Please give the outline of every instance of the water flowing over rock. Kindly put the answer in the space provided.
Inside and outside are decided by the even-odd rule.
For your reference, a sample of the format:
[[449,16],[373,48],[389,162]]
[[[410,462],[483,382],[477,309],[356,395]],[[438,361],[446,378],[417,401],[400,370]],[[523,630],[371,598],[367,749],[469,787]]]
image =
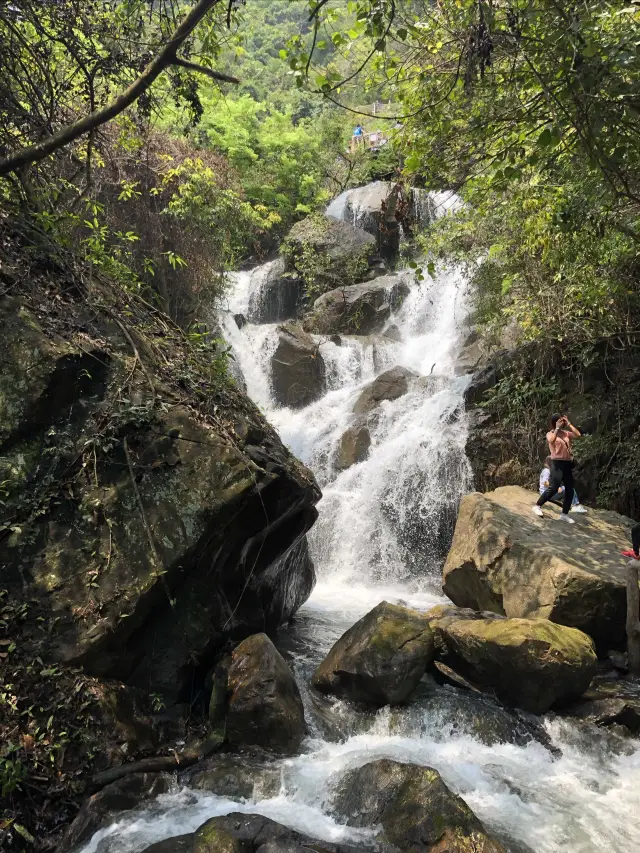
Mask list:
[[[315,520],[319,490],[312,476],[284,447],[275,433],[243,394],[231,386],[219,396],[228,426],[206,418],[175,399],[149,368],[136,401],[98,437],[95,452],[91,452],[92,475],[78,478],[64,499],[54,501],[21,526],[10,548],[3,548],[5,583],[18,590],[28,585],[30,598],[39,603],[30,610],[50,623],[47,655],[82,666],[92,675],[119,679],[176,701],[231,633],[242,636],[265,627],[273,629],[292,615],[313,587],[313,568],[291,557],[291,551]],[[0,316],[5,358],[0,386],[2,463],[9,467],[15,496],[50,488],[52,475],[73,469],[113,402],[111,396],[133,371],[126,359],[130,344],[115,333],[102,348],[93,343],[84,326],[77,342],[71,331],[65,340],[24,308]],[[168,402],[160,409],[146,406],[151,384]]]
[[354,625],[340,638],[314,673],[311,683],[318,691],[359,702],[379,706],[402,703],[412,694],[433,658],[433,639],[431,630],[424,615],[404,607],[383,602]]
[[338,784],[333,802],[336,813],[351,826],[380,826],[381,830],[377,837],[379,843],[392,845],[392,849],[416,853],[507,853],[502,844],[490,836],[472,811],[460,797],[451,792],[435,769],[383,759],[366,764],[345,774]]
[[304,317],[304,325],[307,331],[318,334],[352,334],[367,335],[381,331],[392,313],[398,310],[410,290],[403,275],[385,275],[371,281],[338,288],[322,295],[315,302],[312,311]]
[[[306,732],[303,707],[298,687],[286,663],[269,638],[264,634],[256,634],[241,642],[233,652],[222,676],[226,682],[224,708],[218,709],[225,717],[224,726],[227,739],[232,746],[257,746],[283,753],[296,753]],[[222,687],[217,685],[213,689],[219,694],[223,692]]]
[[407,393],[410,379],[416,378],[415,374],[403,367],[398,366],[379,375],[368,387],[363,390],[355,404],[353,410],[354,414],[365,414],[372,411],[384,400],[395,400]]
[[326,389],[326,374],[325,365],[317,343],[300,327],[292,323],[288,323],[278,328],[278,346],[271,359],[272,371],[272,386],[275,399],[283,405],[298,408],[307,405],[321,396]]
[[287,273],[284,258],[279,258],[254,270],[252,274],[252,291],[249,303],[249,316],[252,322],[259,323],[269,323],[282,322],[296,317],[303,299],[303,283],[300,277]]
[[597,661],[591,639],[582,632],[541,619],[510,619],[491,614],[440,605],[428,612],[427,617],[434,634],[437,659],[481,687],[492,690],[501,701],[535,714],[542,714],[552,707],[566,705],[580,697],[587,689],[596,670]]
[[341,439],[335,464],[336,471],[340,471],[344,470],[352,465],[362,461],[367,457],[371,442],[371,438],[369,429],[367,425],[361,421],[358,422],[345,431]]
[[530,510],[538,495],[519,487],[507,486],[486,494],[473,493],[463,497],[452,545],[443,572],[444,591],[455,604],[479,610],[489,610],[512,617],[542,618],[582,630],[595,640],[597,647],[605,651],[620,644],[624,638],[626,599],[625,561],[619,553],[628,546],[632,521],[613,512],[593,510],[570,526],[558,523],[559,508],[545,505],[546,519],[538,519]]

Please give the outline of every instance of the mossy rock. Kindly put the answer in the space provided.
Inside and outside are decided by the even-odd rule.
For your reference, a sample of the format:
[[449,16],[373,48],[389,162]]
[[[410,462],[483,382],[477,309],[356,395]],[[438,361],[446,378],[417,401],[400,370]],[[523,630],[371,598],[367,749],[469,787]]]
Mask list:
[[313,674],[312,685],[321,692],[369,705],[379,706],[398,704],[407,700],[415,689],[433,659],[433,637],[428,622],[422,613],[398,605],[382,602],[350,628],[334,645],[327,656]]
[[506,853],[505,847],[490,835],[463,800],[449,789],[435,769],[383,759],[346,773],[338,782],[333,799],[333,812],[350,826],[362,828],[380,826],[377,842],[410,853]]
[[565,705],[579,698],[587,689],[596,670],[597,660],[592,640],[583,632],[545,620],[509,619],[489,613],[481,613],[453,607],[439,606],[426,613],[435,636],[436,658],[475,684],[492,691],[504,703],[537,714],[542,714],[551,708]]

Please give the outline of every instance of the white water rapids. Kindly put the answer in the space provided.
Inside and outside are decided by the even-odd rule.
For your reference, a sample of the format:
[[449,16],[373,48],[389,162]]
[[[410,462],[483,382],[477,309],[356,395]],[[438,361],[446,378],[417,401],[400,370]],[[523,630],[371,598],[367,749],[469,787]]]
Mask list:
[[[290,449],[314,471],[323,490],[319,519],[308,537],[318,576],[318,586],[292,626],[281,633],[281,647],[288,652],[303,692],[310,732],[300,756],[279,761],[282,789],[277,797],[238,802],[186,789],[164,795],[147,808],[129,814],[95,835],[83,851],[134,853],[163,838],[192,831],[210,817],[235,811],[261,814],[321,840],[365,841],[368,834],[339,825],[330,815],[331,787],[341,772],[383,756],[433,766],[512,853],[632,853],[640,850],[640,744],[550,717],[543,724],[560,758],[536,740],[524,736],[509,713],[487,701],[425,679],[409,707],[362,715],[342,703],[319,702],[306,688],[312,670],[337,638],[358,618],[383,599],[406,602],[421,609],[442,601],[440,569],[452,516],[461,493],[470,487],[470,470],[464,451],[466,425],[462,402],[465,378],[454,378],[455,357],[467,324],[465,282],[454,269],[415,285],[394,322],[403,340],[371,346],[345,337],[342,347],[326,341],[319,347],[327,365],[329,391],[318,401],[298,411],[275,407],[270,393],[269,364],[276,345],[276,326],[248,324],[239,331],[231,315],[248,312],[250,296],[266,272],[236,273],[227,312],[222,317],[223,330],[237,357],[251,397],[261,407]],[[331,465],[341,436],[352,421],[351,409],[362,388],[383,370],[400,364],[431,380],[414,381],[405,397],[382,403],[380,416],[371,431],[370,457],[336,476]]]

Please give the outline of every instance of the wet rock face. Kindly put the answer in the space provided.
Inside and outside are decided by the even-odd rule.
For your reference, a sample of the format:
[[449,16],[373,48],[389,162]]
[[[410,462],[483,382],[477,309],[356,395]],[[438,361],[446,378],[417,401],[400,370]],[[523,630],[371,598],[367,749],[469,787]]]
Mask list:
[[[319,841],[259,815],[232,813],[225,816],[212,818],[200,827],[197,832],[162,841],[145,849],[144,853],[237,853],[301,853],[355,853],[362,849],[343,844],[336,844],[324,841]],[[239,847],[230,847],[231,841]]]
[[[278,258],[255,271],[252,277],[252,284],[255,288],[250,301],[250,318],[253,323],[271,323],[282,322],[296,317],[300,308],[303,295],[303,282],[301,277],[287,273],[284,258]],[[255,280],[259,274],[260,278]]]
[[349,772],[338,783],[333,802],[335,813],[350,826],[359,827],[381,826],[381,830],[377,838],[378,842],[409,853],[507,853],[502,844],[489,835],[481,823],[461,798],[450,791],[435,769],[383,759]]
[[369,451],[371,440],[369,429],[366,423],[359,421],[353,426],[346,430],[341,439],[338,451],[337,457],[334,463],[334,468],[339,471],[344,470],[355,464],[360,462],[367,458]]
[[301,697],[295,680],[286,663],[269,638],[264,634],[256,634],[241,642],[232,653],[228,666],[226,677],[225,731],[229,743],[234,746],[256,746],[282,753],[292,754],[297,752],[306,733],[306,727]]
[[564,706],[580,697],[587,689],[596,670],[597,661],[592,641],[582,632],[541,619],[509,619],[492,614],[445,606],[439,606],[425,614],[434,633],[436,659],[475,684],[491,691],[504,703],[539,715],[556,706]]
[[617,647],[624,641],[626,598],[625,562],[619,552],[629,546],[632,521],[613,512],[590,509],[588,515],[575,517],[575,525],[561,525],[555,520],[561,511],[548,503],[544,509],[546,519],[540,519],[532,514],[531,507],[539,495],[518,487],[507,486],[485,494],[473,493],[463,497],[452,544],[443,572],[444,593],[457,605],[478,610],[489,610],[512,617],[541,618],[579,629],[591,636],[602,651]]
[[180,699],[197,669],[204,668],[227,638],[275,628],[294,613],[313,587],[313,567],[297,548],[316,517],[314,505],[321,495],[313,477],[286,449],[249,400],[232,385],[220,393],[225,422],[197,415],[192,407],[176,403],[168,391],[163,407],[148,405],[151,382],[161,397],[166,391],[147,356],[149,379],[143,379],[137,400],[103,431],[104,413],[121,408],[110,396],[132,375],[129,344],[113,335],[107,352],[93,345],[86,330],[77,345],[71,331],[65,340],[40,325],[33,314],[16,308],[0,315],[0,333],[6,344],[0,386],[0,453],[3,478],[11,481],[7,513],[11,514],[45,489],[51,489],[51,477],[79,470],[87,446],[97,435],[96,454],[91,453],[91,476],[76,476],[72,488],[21,525],[21,533],[2,550],[4,579],[10,587],[20,591],[27,582],[29,598],[38,599],[52,625],[47,656],[82,666],[91,675],[116,679],[162,695],[168,705]]
[[409,383],[416,375],[406,368],[398,366],[381,374],[368,386],[362,391],[354,406],[353,413],[358,414],[365,414],[373,410],[384,400],[395,400],[407,393],[409,387]]
[[313,310],[303,318],[305,327],[309,332],[320,334],[333,334],[337,333],[367,335],[380,332],[393,311],[397,311],[410,290],[402,275],[383,275],[371,281],[336,288],[320,296],[314,303]]
[[281,784],[281,767],[267,763],[264,759],[247,755],[219,754],[214,757],[201,762],[181,776],[178,784],[186,784],[193,789],[209,792],[219,796],[237,800],[248,799],[260,800],[278,796]]
[[431,629],[423,614],[400,606],[382,602],[354,625],[336,642],[325,659],[316,669],[312,678],[312,684],[318,691],[365,704],[377,706],[402,703],[410,696],[433,660],[433,639]]
[[272,375],[272,385],[274,396],[278,403],[295,408],[303,407],[320,398],[326,391],[326,372],[323,358],[315,341],[300,327],[293,323],[287,323],[278,328],[278,345],[271,359]]

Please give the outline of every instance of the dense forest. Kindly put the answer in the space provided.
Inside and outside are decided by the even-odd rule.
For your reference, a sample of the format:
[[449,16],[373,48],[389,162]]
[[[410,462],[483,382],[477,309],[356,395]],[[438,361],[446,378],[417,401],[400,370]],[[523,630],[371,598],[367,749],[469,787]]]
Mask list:
[[[0,738],[0,843],[11,849],[52,849],[87,791],[84,765],[103,771],[109,751],[109,723],[95,716],[101,676],[127,680],[131,674],[113,668],[110,641],[84,673],[89,651],[53,664],[39,657],[61,617],[20,596],[28,585],[22,568],[39,566],[48,595],[68,555],[61,547],[41,558],[39,548],[72,513],[104,531],[85,551],[93,567],[73,610],[105,634],[150,603],[114,619],[96,591],[114,566],[120,574],[105,596],[127,598],[113,530],[138,510],[151,587],[174,608],[180,569],[163,570],[135,472],[159,467],[131,437],[165,418],[165,438],[178,428],[168,411],[179,404],[199,426],[229,439],[242,420],[241,452],[253,486],[260,461],[250,448],[265,442],[306,513],[299,530],[283,510],[285,532],[292,541],[309,529],[319,491],[259,414],[245,402],[229,364],[233,356],[211,317],[229,296],[229,274],[277,258],[294,224],[321,215],[329,202],[345,190],[383,179],[408,189],[455,192],[463,203],[413,238],[402,254],[423,281],[440,261],[464,270],[473,300],[473,332],[491,358],[491,381],[480,389],[477,485],[484,489],[511,482],[532,486],[540,462],[538,437],[548,412],[568,402],[591,427],[577,453],[582,466],[581,492],[590,504],[635,516],[640,507],[640,1],[516,0],[0,0],[0,311],[6,343],[0,390],[0,549],[5,548],[0,579]],[[23,375],[12,372],[24,346],[63,360],[52,372],[57,385],[36,396],[40,360]],[[123,476],[132,502],[116,521],[99,489]],[[381,148],[351,145],[355,125],[385,134]],[[144,699],[148,713],[164,708],[161,690],[148,688]],[[37,323],[52,342],[50,351],[28,338]],[[125,638],[145,655],[140,621]],[[72,382],[93,386],[80,408]],[[236,470],[223,487],[230,494],[245,482]],[[204,684],[204,662],[194,669]],[[94,726],[95,742],[82,733]]]

